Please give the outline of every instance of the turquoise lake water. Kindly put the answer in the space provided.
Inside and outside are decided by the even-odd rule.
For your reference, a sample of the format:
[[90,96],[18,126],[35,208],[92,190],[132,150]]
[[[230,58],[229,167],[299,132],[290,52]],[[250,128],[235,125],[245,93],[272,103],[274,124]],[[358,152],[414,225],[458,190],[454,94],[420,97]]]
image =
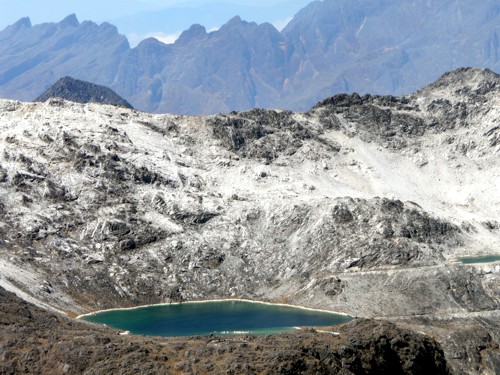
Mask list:
[[488,263],[498,261],[500,261],[500,255],[489,255],[487,256],[473,257],[469,257],[459,258],[460,262],[465,264],[482,263]]
[[152,336],[186,336],[210,334],[221,335],[248,334],[252,335],[277,333],[291,330],[298,326],[328,326],[350,321],[352,318],[348,316],[325,312],[308,310],[286,306],[272,305],[239,301],[219,301],[211,302],[188,303],[150,306],[130,309],[106,311],[82,317],[85,320],[106,325],[135,334],[140,334]]

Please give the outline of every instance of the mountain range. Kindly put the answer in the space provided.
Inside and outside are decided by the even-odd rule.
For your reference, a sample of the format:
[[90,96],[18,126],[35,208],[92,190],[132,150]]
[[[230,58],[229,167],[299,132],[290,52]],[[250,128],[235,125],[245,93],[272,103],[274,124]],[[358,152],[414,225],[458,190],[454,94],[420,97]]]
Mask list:
[[499,50],[500,6],[497,1],[449,0],[436,1],[428,0],[326,0],[314,2],[302,9],[280,33],[272,24],[257,24],[234,17],[218,30],[208,33],[202,25],[194,25],[184,32],[175,43],[166,45],[154,39],[147,39],[131,49],[125,36],[119,34],[115,27],[107,23],[99,25],[89,21],[80,23],[74,14],[57,23],[48,23],[32,26],[29,18],[24,18],[0,32],[0,97],[32,101],[61,77],[69,76],[109,87],[128,100],[134,107],[148,112],[186,114],[209,114],[260,107],[305,110],[324,97],[343,92],[382,94],[407,94],[433,81],[446,71],[461,66],[478,66],[500,71]]

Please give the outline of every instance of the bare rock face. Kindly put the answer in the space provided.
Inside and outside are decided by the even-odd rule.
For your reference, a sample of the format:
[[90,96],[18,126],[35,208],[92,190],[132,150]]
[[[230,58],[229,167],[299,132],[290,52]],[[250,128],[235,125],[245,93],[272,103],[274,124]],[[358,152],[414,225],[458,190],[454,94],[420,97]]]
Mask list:
[[[446,75],[434,84],[408,97],[341,95],[326,99],[304,114],[275,110],[257,110],[199,118],[148,114],[121,108],[54,100],[43,103],[0,102],[0,285],[32,302],[78,313],[98,309],[162,302],[237,297],[303,305],[343,312],[358,317],[402,321],[415,328],[414,319],[450,321],[427,332],[438,337],[448,361],[457,352],[467,353],[468,360],[451,361],[457,371],[479,373],[478,367],[493,371],[497,336],[491,335],[488,357],[471,353],[482,339],[475,335],[468,340],[450,339],[444,332],[456,333],[455,319],[464,319],[474,329],[492,331],[487,321],[494,320],[500,305],[498,263],[463,265],[455,260],[461,256],[494,254],[500,243],[498,228],[498,119],[500,115],[498,76],[486,70],[461,69]],[[361,355],[354,348],[353,361]],[[410,363],[403,371],[412,372]]]
[[[495,314],[478,317],[471,319],[466,317],[442,318],[437,318],[430,319],[426,317],[407,319],[397,322],[399,326],[407,328],[431,335],[437,340],[446,343],[445,356],[452,373],[476,373],[495,374],[499,372],[500,368],[499,335],[500,329],[498,310]],[[469,363],[465,367],[464,363]]]
[[293,118],[293,113],[289,111],[280,111],[255,109],[249,111],[227,116],[220,116],[214,117],[212,121],[214,136],[218,138],[230,149],[237,152],[242,157],[256,158],[264,160],[268,163],[282,155],[293,155],[298,149],[302,147],[304,141],[311,139],[315,134]]

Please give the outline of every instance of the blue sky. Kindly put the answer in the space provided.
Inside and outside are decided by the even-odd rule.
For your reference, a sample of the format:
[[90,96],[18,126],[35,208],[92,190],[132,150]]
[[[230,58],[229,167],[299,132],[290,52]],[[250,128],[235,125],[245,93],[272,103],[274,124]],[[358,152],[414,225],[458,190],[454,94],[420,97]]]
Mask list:
[[203,24],[209,31],[216,29],[229,20],[232,16],[239,15],[245,20],[259,23],[270,22],[280,29],[287,23],[296,12],[314,0],[256,0],[250,1],[236,0],[90,0],[0,0],[0,30],[26,16],[30,17],[32,24],[47,22],[58,22],[71,13],[75,13],[80,21],[89,20],[99,23],[109,22],[117,26],[120,32],[128,37],[132,45],[136,45],[143,38],[153,36],[165,42],[173,42],[180,33],[194,23]]

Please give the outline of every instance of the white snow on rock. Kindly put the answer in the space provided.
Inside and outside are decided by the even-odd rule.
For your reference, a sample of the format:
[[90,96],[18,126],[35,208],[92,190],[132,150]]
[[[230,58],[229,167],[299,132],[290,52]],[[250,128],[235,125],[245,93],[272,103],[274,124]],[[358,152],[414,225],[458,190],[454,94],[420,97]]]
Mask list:
[[[235,296],[278,300],[285,297],[303,303],[351,312],[355,307],[367,315],[384,314],[380,307],[350,298],[351,308],[337,296],[354,295],[367,286],[356,275],[371,271],[370,277],[403,277],[398,270],[407,267],[439,267],[458,256],[494,253],[499,251],[500,186],[499,147],[500,94],[484,71],[468,70],[456,73],[470,78],[466,81],[440,82],[396,103],[375,98],[345,107],[324,104],[307,113],[266,112],[288,121],[263,123],[250,113],[201,118],[150,114],[98,104],[79,104],[53,99],[45,103],[22,103],[0,99],[0,282],[60,308],[106,307],[124,299],[135,303],[164,301],[178,294],[191,299]],[[241,141],[233,121],[255,125],[257,131]],[[391,129],[367,122],[374,112],[378,117],[391,112]],[[329,281],[330,301],[319,281],[342,279],[345,273],[355,291],[339,282]],[[405,134],[405,121],[415,121],[425,130],[424,134]],[[427,240],[411,227],[414,216],[431,235]],[[34,285],[49,277],[51,287],[40,290]],[[395,207],[394,215],[383,211],[385,206]],[[215,132],[216,121],[222,121],[221,133]],[[452,309],[453,303],[443,301],[443,309]],[[412,298],[402,295],[402,306]],[[274,157],[262,158],[269,149]],[[392,314],[402,313],[396,306]]]

